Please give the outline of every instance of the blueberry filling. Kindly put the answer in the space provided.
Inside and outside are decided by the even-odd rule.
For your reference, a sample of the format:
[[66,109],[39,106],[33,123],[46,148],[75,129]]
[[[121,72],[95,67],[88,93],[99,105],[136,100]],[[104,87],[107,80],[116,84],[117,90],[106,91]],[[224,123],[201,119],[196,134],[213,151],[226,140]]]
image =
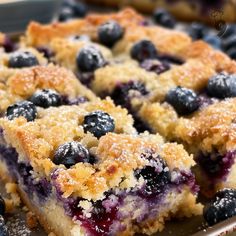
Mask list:
[[84,72],[78,71],[76,74],[77,78],[79,79],[81,83],[88,87],[90,87],[91,82],[94,80],[94,72]]
[[88,98],[83,96],[79,96],[75,98],[68,98],[68,96],[62,96],[62,104],[67,105],[77,105],[85,103],[89,101],[89,99]]
[[5,213],[6,207],[5,202],[1,195],[0,196],[0,215],[2,215],[2,217]]
[[13,148],[8,148],[3,145],[0,145],[0,149],[1,157],[11,171],[11,177],[17,180],[23,184],[26,192],[31,196],[35,192],[40,202],[44,201],[48,198],[51,193],[52,188],[48,180],[44,178],[38,179],[37,180],[33,178],[32,173],[32,167],[25,163],[19,163],[18,160],[18,155],[15,149]]
[[[129,191],[125,190],[122,190],[115,194],[112,190],[104,194],[106,195],[105,199],[93,202],[91,201],[92,205],[89,218],[83,214],[82,208],[79,205],[80,201],[85,199],[79,198],[75,199],[71,197],[64,199],[58,187],[56,187],[58,199],[63,202],[64,207],[66,214],[76,220],[80,220],[81,224],[89,234],[96,236],[106,236],[116,234],[127,229],[125,227],[122,223],[127,218],[132,218],[133,222],[141,222],[148,219],[156,217],[158,213],[158,205],[161,206],[167,193],[172,190],[181,191],[183,185],[187,184],[193,192],[197,193],[198,189],[195,183],[195,177],[190,173],[186,173],[175,169],[175,173],[170,173],[163,160],[159,157],[153,159],[152,166],[147,166],[140,170],[136,170],[135,174],[137,178],[143,177],[146,180],[142,187],[135,187]],[[57,170],[52,173],[52,178],[54,181],[54,186],[56,186]],[[126,205],[132,202],[132,206],[129,210]],[[149,159],[153,158],[151,155]]]
[[154,72],[159,75],[160,74],[170,69],[171,67],[169,66],[171,65],[166,62],[161,62],[157,60],[154,60],[148,59],[144,61],[139,65],[147,71]]
[[216,182],[225,179],[229,173],[231,168],[235,161],[236,153],[236,151],[230,151],[223,155],[222,155],[216,152],[217,153],[205,154],[201,153],[195,158],[197,163],[199,164],[201,168],[208,177],[212,182]]
[[49,61],[54,55],[54,54],[49,48],[41,46],[42,47],[38,47],[37,50],[41,53],[42,53],[44,57],[46,57]]
[[127,83],[123,83],[117,84],[111,95],[110,95],[111,97],[114,101],[116,105],[120,105],[128,109],[129,110],[131,110],[131,107],[130,100],[133,98],[147,95],[148,93],[147,89],[146,89],[144,84],[138,81],[130,81]]

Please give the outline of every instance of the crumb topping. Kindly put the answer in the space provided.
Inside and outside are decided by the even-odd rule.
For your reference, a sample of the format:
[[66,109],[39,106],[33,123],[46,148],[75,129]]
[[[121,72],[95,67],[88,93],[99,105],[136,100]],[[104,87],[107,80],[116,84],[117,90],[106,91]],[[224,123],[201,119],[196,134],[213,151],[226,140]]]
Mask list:
[[191,151],[198,150],[202,150],[209,153],[215,149],[217,149],[221,153],[225,153],[226,151],[235,150],[236,148],[236,127],[235,123],[236,111],[236,98],[226,99],[225,101],[217,102],[212,105],[206,107],[198,112],[190,119],[180,118],[176,125],[175,136],[185,142],[187,146],[195,148]]
[[72,98],[79,96],[84,96],[91,100],[95,100],[96,98],[94,94],[89,90],[82,85],[80,83],[70,71],[61,67],[52,65],[46,66],[34,66],[36,67],[14,70],[5,68],[0,70],[2,80],[0,82],[0,110],[5,111],[8,106],[20,100],[27,99],[38,89],[53,89],[62,95]]

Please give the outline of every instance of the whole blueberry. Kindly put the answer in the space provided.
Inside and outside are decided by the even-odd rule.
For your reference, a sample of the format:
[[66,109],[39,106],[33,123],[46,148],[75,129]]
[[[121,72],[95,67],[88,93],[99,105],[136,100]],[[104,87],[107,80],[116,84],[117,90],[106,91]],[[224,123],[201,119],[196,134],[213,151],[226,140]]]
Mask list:
[[216,49],[221,49],[222,45],[222,43],[221,38],[215,35],[205,35],[207,36],[203,37],[203,40],[209,44]]
[[236,48],[233,48],[227,51],[226,52],[230,58],[236,60]]
[[58,106],[62,105],[62,102],[61,95],[55,91],[50,89],[42,89],[44,90],[39,90],[34,93],[29,100],[37,106],[44,107],[42,108],[47,108],[51,106]]
[[215,197],[224,198],[232,198],[236,200],[236,190],[234,189],[227,188],[223,189],[219,191],[215,194]]
[[63,144],[59,146],[55,152],[53,160],[54,163],[58,165],[62,164],[66,166],[66,168],[69,168],[79,162],[88,163],[89,161],[89,153],[87,149],[80,143],[75,141],[71,141]]
[[72,18],[73,18],[74,14],[73,9],[69,7],[63,7],[60,12],[59,15],[59,21],[63,22],[68,20]]
[[4,219],[0,214],[0,236],[9,236],[8,228],[7,227],[5,223]]
[[224,189],[226,190],[223,190],[219,193],[217,193],[210,203],[205,206],[204,209],[203,214],[204,218],[206,221],[210,226],[227,219],[233,216],[236,216],[236,205],[235,190],[230,190]]
[[162,192],[164,188],[170,181],[170,173],[167,167],[165,162],[161,158],[157,158],[160,160],[154,160],[157,162],[157,166],[156,167],[152,166],[147,166],[142,169],[138,170],[135,171],[135,175],[138,180],[141,176],[143,178],[145,182],[145,186],[143,190],[143,194],[150,196],[158,194]]
[[72,13],[73,16],[76,17],[82,18],[83,17],[86,15],[88,10],[86,5],[82,2],[77,1],[73,0],[67,0],[63,2],[63,7],[67,7],[71,9]]
[[189,34],[194,40],[201,39],[208,34],[209,30],[206,26],[200,23],[194,22],[193,22],[188,29],[188,32]]
[[198,97],[195,92],[189,89],[180,87],[175,87],[177,88],[172,89],[168,92],[166,96],[166,100],[169,104],[173,106],[176,111],[179,115],[187,115],[195,111],[199,108],[200,104],[199,105]]
[[136,60],[141,62],[147,59],[154,59],[156,58],[158,54],[157,50],[155,46],[151,41],[147,40],[143,40],[136,42],[131,49],[131,57]]
[[223,35],[222,33],[222,38],[226,39],[227,38],[235,34],[236,34],[236,24],[228,24],[225,32],[224,33]]
[[167,11],[164,9],[160,8],[158,9],[154,12],[153,16],[155,23],[156,23],[162,26],[169,28],[174,28],[174,27],[176,23],[176,21],[172,15]]
[[8,66],[11,68],[17,68],[30,67],[35,66],[39,64],[38,60],[35,55],[34,56],[31,52],[23,51],[17,51],[11,54],[9,59]]
[[82,48],[79,52],[76,59],[77,66],[80,72],[91,72],[105,65],[105,60],[103,56],[100,51],[96,48],[91,46],[87,46],[87,47]]
[[208,82],[207,87],[207,94],[212,97],[214,97],[222,99],[229,97],[235,97],[236,95],[236,74],[231,74],[231,75],[224,73],[220,73],[211,77]]
[[107,22],[101,25],[98,29],[98,38],[100,42],[101,43],[108,47],[112,47],[116,42],[122,38],[124,32],[123,31],[122,27],[115,21],[110,20],[110,21]]
[[21,101],[16,103],[12,105],[11,105],[7,108],[6,115],[9,120],[13,120],[15,118],[22,116],[28,121],[32,121],[36,118],[37,114],[37,110],[35,105],[32,102],[28,101]]
[[85,132],[89,132],[93,134],[95,137],[99,138],[109,132],[113,132],[115,128],[114,120],[109,114],[102,111],[95,111],[90,113],[84,117],[83,127],[85,131]]
[[0,215],[2,215],[2,217],[5,213],[5,208],[6,208],[4,199],[1,197],[1,194],[0,196]]
[[225,51],[229,50],[233,48],[235,49],[236,47],[236,34],[234,35],[233,35],[229,37],[223,41],[223,46]]

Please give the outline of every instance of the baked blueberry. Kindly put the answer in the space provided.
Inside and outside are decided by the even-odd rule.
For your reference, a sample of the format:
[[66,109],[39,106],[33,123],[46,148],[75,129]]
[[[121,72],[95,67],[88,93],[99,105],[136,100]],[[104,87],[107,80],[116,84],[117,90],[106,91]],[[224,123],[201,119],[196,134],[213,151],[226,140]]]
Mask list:
[[23,51],[17,51],[11,54],[9,59],[8,66],[11,68],[17,68],[30,67],[35,66],[39,64],[38,60],[31,52]]
[[204,38],[203,36],[203,40],[209,44],[213,47],[217,49],[221,49],[222,45],[221,38],[215,35],[206,35]]
[[144,84],[138,81],[130,81],[127,83],[122,83],[117,85],[113,91],[111,95],[111,98],[114,100],[115,104],[120,105],[127,108],[128,109],[130,109],[130,100],[132,97],[139,96],[144,96],[148,94],[148,92]]
[[89,132],[93,134],[95,137],[99,138],[109,132],[113,132],[115,128],[114,120],[109,114],[102,111],[94,111],[85,116],[84,119],[83,125],[85,132]]
[[160,74],[170,69],[170,67],[169,63],[165,62],[166,61],[162,62],[157,60],[148,59],[144,61],[139,65],[143,68],[148,71],[155,72],[156,74]]
[[201,39],[208,34],[209,30],[206,26],[200,23],[195,22],[193,23],[192,23],[188,29],[188,32],[189,34],[194,40]]
[[76,60],[77,66],[80,72],[91,72],[105,65],[105,60],[103,56],[100,51],[96,48],[91,46],[89,46],[81,49],[78,54]]
[[230,58],[236,60],[236,48],[233,48],[227,51],[226,52]]
[[170,90],[167,94],[166,96],[166,100],[169,104],[173,106],[176,111],[179,115],[187,115],[195,111],[199,108],[200,104],[199,105],[198,97],[195,92],[189,89],[180,87],[179,86],[175,88]]
[[224,198],[232,198],[236,200],[236,190],[234,189],[227,188],[223,189],[219,191],[215,194],[215,197]]
[[74,14],[73,10],[69,7],[63,7],[60,11],[58,20],[61,22],[67,21],[68,20],[72,18],[73,18]]
[[143,178],[145,182],[145,186],[143,190],[143,194],[146,195],[150,196],[151,195],[155,195],[161,193],[163,189],[170,181],[170,173],[167,167],[165,162],[160,158],[159,157],[156,161],[156,166],[147,166],[140,170],[136,170],[135,173],[136,178],[138,178],[143,177]]
[[223,41],[223,45],[225,51],[226,49],[226,51],[236,47],[236,35],[233,35],[229,37]]
[[227,38],[235,34],[236,34],[236,24],[228,24],[225,32],[224,33],[223,35],[222,33],[222,38],[226,39]]
[[44,90],[39,90],[34,93],[29,100],[37,106],[44,107],[42,108],[47,108],[51,106],[58,106],[62,105],[62,99],[60,94],[53,90],[49,89],[42,89]]
[[75,141],[71,141],[73,142],[68,142],[63,144],[59,146],[55,152],[54,156],[53,161],[56,165],[62,164],[66,166],[66,168],[69,168],[79,162],[88,163],[89,161],[89,153],[87,149],[80,143]]
[[210,78],[207,85],[207,93],[209,96],[218,98],[223,99],[229,97],[235,97],[236,95],[236,74],[231,74],[231,75],[224,73],[219,73]]
[[72,0],[67,0],[63,2],[63,6],[66,7],[70,8],[72,12],[72,16],[75,17],[84,17],[87,13],[88,10],[86,5],[83,3],[78,1]]
[[4,215],[5,213],[5,203],[4,199],[0,196],[0,215]]
[[227,219],[231,217],[236,215],[236,201],[235,194],[236,193],[231,190],[225,190],[227,189],[223,190],[219,193],[217,193],[210,203],[204,207],[203,215],[206,221],[210,226]]
[[9,236],[8,228],[7,227],[5,223],[4,219],[0,214],[0,236]]
[[15,118],[22,116],[28,121],[32,121],[36,118],[37,114],[37,110],[35,105],[32,102],[28,101],[21,101],[16,103],[12,105],[11,105],[7,108],[6,115],[9,120],[13,120]]
[[16,45],[15,44],[9,37],[5,37],[3,44],[4,45],[2,45],[6,53],[7,52],[12,52],[16,49]]
[[167,11],[164,9],[160,8],[156,10],[153,15],[154,21],[158,24],[168,28],[174,28],[174,27],[176,23],[176,21],[172,15]]
[[113,21],[111,20],[101,25],[98,29],[98,35],[99,41],[103,44],[108,47],[112,47],[116,42],[122,38],[124,32],[123,31],[122,27],[115,21]]
[[147,40],[143,40],[136,42],[131,49],[131,56],[132,58],[141,62],[147,59],[154,59],[156,58],[158,54],[157,50],[155,46],[151,41]]

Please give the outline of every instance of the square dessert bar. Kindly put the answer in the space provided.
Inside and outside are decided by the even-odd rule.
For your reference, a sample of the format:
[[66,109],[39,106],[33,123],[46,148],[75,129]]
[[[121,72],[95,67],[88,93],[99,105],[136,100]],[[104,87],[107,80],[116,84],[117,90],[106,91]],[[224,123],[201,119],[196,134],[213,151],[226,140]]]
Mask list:
[[[13,179],[18,183],[19,190],[24,201],[31,210],[35,212],[42,224],[48,232],[53,232],[60,236],[97,235],[132,235],[136,233],[150,234],[163,229],[165,221],[173,217],[180,217],[201,214],[202,208],[200,204],[196,204],[196,196],[198,189],[190,169],[194,163],[192,157],[188,155],[181,145],[173,143],[164,143],[162,138],[158,135],[151,135],[147,133],[141,135],[133,134],[115,134],[110,128],[110,120],[103,116],[96,120],[88,111],[101,109],[101,105],[96,106],[95,101],[93,106],[86,103],[79,106],[69,106],[38,110],[38,116],[34,121],[28,122],[22,117],[11,120],[3,117],[0,121],[2,131],[1,152],[1,172]],[[104,134],[94,137],[92,127],[88,127],[87,119],[92,119],[100,129],[105,130]],[[113,115],[116,128],[119,122],[124,122],[124,118],[121,112],[115,111]]]
[[73,73],[66,69],[58,66],[51,65],[44,66],[32,66],[34,67],[11,69],[13,68],[0,67],[0,112],[4,113],[8,107],[14,103],[24,100],[29,100],[34,103],[38,106],[46,108],[49,106],[58,106],[64,104],[75,104],[82,103],[88,101],[96,100],[97,98],[90,90],[83,86],[73,74]]
[[[235,147],[226,145],[223,138],[227,133],[217,129],[222,126],[229,130],[234,121],[234,113],[230,110],[234,105],[234,101],[228,98],[236,97],[236,63],[223,53],[213,48],[202,41],[193,41],[184,33],[147,24],[143,18],[136,13],[129,10],[110,16],[109,22],[106,16],[99,15],[89,16],[83,20],[83,25],[89,23],[91,18],[96,19],[90,32],[87,26],[89,39],[81,35],[83,27],[76,31],[72,30],[74,22],[46,26],[31,24],[26,33],[26,45],[45,44],[53,51],[55,61],[65,66],[74,65],[71,69],[77,74],[79,79],[100,97],[110,96],[115,103],[127,108],[135,119],[135,127],[140,131],[148,130],[154,133],[158,132],[168,140],[183,143],[198,163],[196,172],[199,177],[199,181],[203,183],[203,190],[212,193],[216,190],[223,187],[235,187],[234,170]],[[50,43],[44,40],[38,41],[33,40],[38,35],[50,31]],[[217,146],[211,132],[216,132],[223,146]],[[58,34],[60,27],[67,28],[67,34]],[[134,19],[131,24],[126,24],[124,19],[129,19],[130,14]],[[214,121],[214,116],[218,117],[219,123],[215,124],[204,120]],[[230,141],[235,137],[234,132],[230,132]],[[222,106],[222,112],[217,112],[217,106]],[[90,60],[88,55],[93,55],[94,60]],[[122,21],[118,16],[123,15]],[[212,111],[208,117],[208,110]],[[73,34],[78,36],[72,39]],[[224,120],[227,113],[227,121]],[[203,125],[198,126],[199,122]]]

